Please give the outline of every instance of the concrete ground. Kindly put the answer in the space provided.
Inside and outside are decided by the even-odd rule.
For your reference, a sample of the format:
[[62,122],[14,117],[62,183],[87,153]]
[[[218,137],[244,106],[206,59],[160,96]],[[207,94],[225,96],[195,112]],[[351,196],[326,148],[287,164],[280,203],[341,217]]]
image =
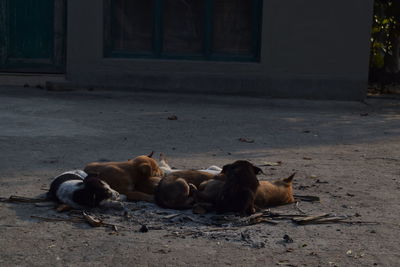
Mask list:
[[[209,266],[397,266],[400,261],[399,243],[400,236],[399,211],[400,167],[400,100],[368,99],[366,103],[348,102],[317,102],[301,100],[269,100],[246,97],[92,91],[52,92],[37,88],[3,87],[0,92],[0,197],[16,195],[32,197],[44,193],[53,177],[63,171],[82,167],[88,162],[100,160],[124,160],[153,151],[166,153],[171,165],[180,168],[198,168],[229,163],[237,159],[246,159],[260,165],[270,162],[282,161],[281,166],[263,167],[267,179],[285,177],[296,170],[295,194],[314,195],[321,197],[321,203],[300,202],[299,207],[308,214],[329,213],[351,216],[354,220],[375,223],[371,224],[335,224],[297,226],[285,220],[276,225],[260,224],[240,228],[213,235],[210,229],[180,221],[163,225],[165,221],[149,220],[152,214],[164,214],[161,208],[146,213],[146,205],[135,204],[134,220],[125,223],[117,214],[105,215],[126,227],[115,233],[107,228],[91,228],[83,223],[51,222],[35,219],[30,216],[57,216],[53,210],[31,204],[0,203],[0,266],[102,266],[106,265],[155,266],[203,265]],[[299,212],[294,205],[272,209],[276,211]],[[141,222],[155,227],[146,233],[138,232]],[[282,241],[285,234],[293,238],[293,244]],[[262,245],[254,246],[251,239],[258,239]],[[186,235],[188,231],[196,231],[202,235]],[[254,143],[240,142],[238,138],[246,138]],[[176,115],[178,120],[167,120],[171,115]]]

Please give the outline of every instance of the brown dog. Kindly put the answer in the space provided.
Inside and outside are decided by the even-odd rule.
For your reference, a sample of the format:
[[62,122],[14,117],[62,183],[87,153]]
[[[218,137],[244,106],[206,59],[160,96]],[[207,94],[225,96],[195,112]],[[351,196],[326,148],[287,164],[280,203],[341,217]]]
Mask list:
[[263,208],[280,205],[287,204],[295,202],[293,195],[292,183],[295,173],[287,178],[274,181],[271,182],[267,181],[259,181],[260,184],[257,189],[254,204],[259,208]]
[[256,191],[259,185],[259,182],[256,175],[262,172],[262,170],[247,161],[240,160],[231,164],[225,165],[220,173],[226,176],[226,180],[216,200],[216,209],[217,213],[232,212],[238,212],[244,214],[250,214],[255,213],[254,202]]
[[[255,194],[254,203],[257,208],[263,208],[287,204],[294,203],[295,201],[293,194],[292,182],[295,175],[295,173],[288,177],[288,178],[276,180],[271,182],[267,181],[260,181]],[[202,183],[198,188],[198,190],[195,195],[196,199],[196,205],[199,206],[208,211],[214,211],[217,200],[219,194],[224,186],[224,181],[212,179]]]
[[194,193],[199,185],[205,181],[215,178],[217,175],[205,172],[205,171],[188,170],[186,171],[179,171],[173,172],[169,174],[161,180],[155,191],[155,200],[158,205],[165,208],[182,209],[188,209],[193,207],[194,201]]
[[163,174],[155,160],[151,158],[154,152],[147,156],[141,156],[122,162],[96,162],[90,163],[85,167],[84,171],[89,174],[94,174],[107,183],[113,189],[127,197],[127,200],[134,201],[143,201],[154,202],[154,190],[158,184]]

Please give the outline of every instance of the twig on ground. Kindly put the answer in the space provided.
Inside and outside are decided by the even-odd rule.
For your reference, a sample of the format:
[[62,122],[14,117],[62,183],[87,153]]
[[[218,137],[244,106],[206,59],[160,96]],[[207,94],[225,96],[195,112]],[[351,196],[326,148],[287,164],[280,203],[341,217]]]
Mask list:
[[17,196],[13,195],[8,198],[0,198],[0,202],[4,202],[19,203],[32,203],[45,202],[49,202],[49,200],[44,198],[32,198],[20,196]]
[[309,202],[316,202],[320,201],[320,198],[318,196],[302,195],[294,195],[294,197],[297,201],[298,200]]
[[253,225],[261,223],[266,223],[274,225],[277,225],[278,223],[278,222],[264,218],[259,218],[261,217],[257,218],[256,218],[249,221],[247,225]]
[[299,218],[292,218],[292,220],[298,224],[306,224],[312,222],[314,222],[320,219],[328,217],[329,215],[328,213],[324,213],[324,214],[310,216]]
[[269,212],[265,212],[263,216],[266,217],[270,217],[276,219],[289,219],[297,217],[307,217],[310,215],[304,214],[285,214],[283,213],[273,212],[267,211]]
[[38,216],[31,215],[30,217],[34,219],[39,219],[44,221],[53,222],[64,221],[68,222],[81,223],[85,221],[81,218],[61,218],[55,217],[51,218]]
[[237,230],[241,228],[239,227],[220,227],[218,228],[210,228],[206,229],[203,231],[201,232],[212,232],[217,231],[232,230]]
[[381,160],[396,161],[400,161],[400,159],[396,158],[380,157],[367,157],[364,159],[369,160]]
[[162,218],[166,219],[171,219],[178,216],[183,215],[179,213],[175,214],[173,214],[167,215]]
[[328,215],[324,214],[320,215],[314,216],[310,216],[305,218],[292,218],[292,221],[300,225],[315,224],[323,224],[336,223],[357,224],[379,224],[378,222],[358,221],[354,221],[348,220],[348,217],[341,217],[335,216],[329,217],[329,213]]
[[82,217],[79,217],[75,216],[71,218],[50,217],[46,217],[36,216],[32,215],[31,218],[38,219],[45,221],[52,222],[57,222],[61,221],[77,223],[81,223],[86,222],[93,227],[100,227],[98,226],[110,227],[116,231],[117,231],[118,227],[124,228],[124,226],[112,224],[104,222],[97,218],[91,215],[86,214],[85,212],[81,212]]

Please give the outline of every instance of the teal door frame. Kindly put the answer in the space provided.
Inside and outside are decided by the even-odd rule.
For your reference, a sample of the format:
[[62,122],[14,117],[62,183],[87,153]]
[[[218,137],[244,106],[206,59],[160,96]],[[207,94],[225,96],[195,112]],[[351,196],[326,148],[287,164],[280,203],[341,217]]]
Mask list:
[[18,72],[41,73],[65,73],[65,68],[66,19],[66,0],[0,0],[0,72]]

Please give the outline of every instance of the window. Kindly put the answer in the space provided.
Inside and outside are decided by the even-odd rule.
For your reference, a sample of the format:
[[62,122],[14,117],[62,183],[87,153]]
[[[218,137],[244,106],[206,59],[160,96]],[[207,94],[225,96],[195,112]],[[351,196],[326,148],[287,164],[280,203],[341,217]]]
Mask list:
[[131,0],[104,0],[104,42],[105,46],[104,53],[106,57],[138,57],[180,59],[249,61],[255,61],[259,60],[260,40],[260,33],[262,0]]

